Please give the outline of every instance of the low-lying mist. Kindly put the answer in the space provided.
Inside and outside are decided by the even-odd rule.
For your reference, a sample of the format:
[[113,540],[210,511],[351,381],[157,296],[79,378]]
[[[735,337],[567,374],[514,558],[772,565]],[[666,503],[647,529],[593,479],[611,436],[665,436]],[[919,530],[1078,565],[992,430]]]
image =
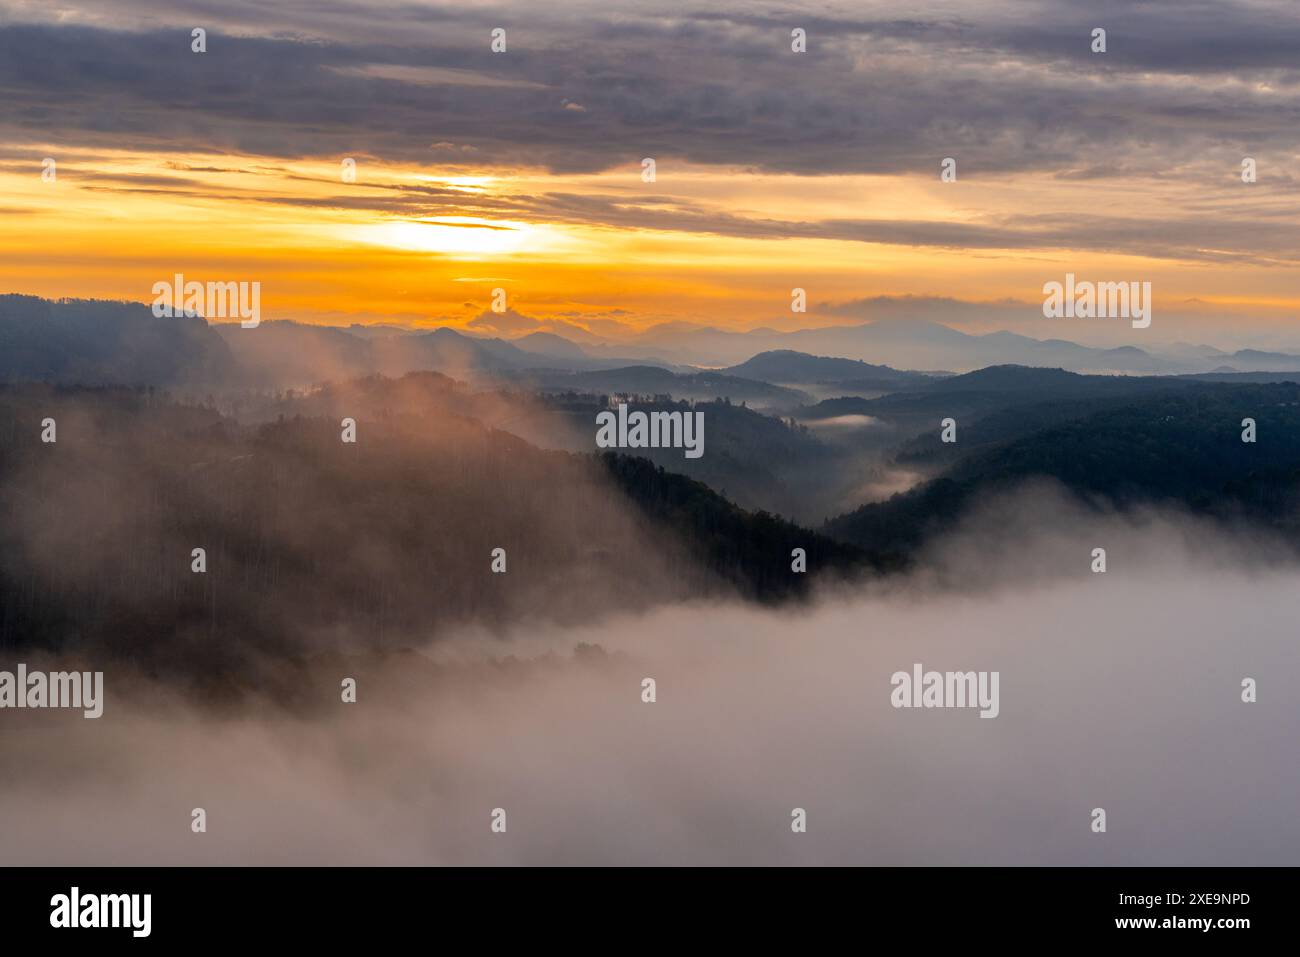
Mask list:
[[[1090,509],[1041,487],[992,503],[930,549],[919,573],[823,591],[811,604],[776,610],[732,602],[698,602],[599,616],[583,626],[518,625],[504,636],[464,628],[412,652],[315,658],[295,703],[253,697],[221,710],[192,706],[169,685],[135,675],[126,661],[106,665],[107,704],[100,720],[53,712],[7,714],[0,749],[0,863],[437,864],[1294,864],[1300,851],[1297,668],[1294,610],[1299,571],[1269,542],[1171,513],[1114,514]],[[1000,672],[1000,714],[988,721],[973,710],[894,709],[889,677],[920,662],[926,669]],[[358,679],[356,704],[339,700],[344,677]],[[793,808],[807,810],[807,834],[791,833]],[[207,811],[207,833],[191,833],[191,809]],[[1258,702],[1242,702],[1242,679],[1258,681]],[[1107,572],[1091,572],[1095,547],[1106,548]],[[1106,810],[1107,832],[1091,831],[1093,808]],[[506,810],[506,833],[490,830],[495,807]],[[645,677],[655,678],[657,701],[641,701]]]

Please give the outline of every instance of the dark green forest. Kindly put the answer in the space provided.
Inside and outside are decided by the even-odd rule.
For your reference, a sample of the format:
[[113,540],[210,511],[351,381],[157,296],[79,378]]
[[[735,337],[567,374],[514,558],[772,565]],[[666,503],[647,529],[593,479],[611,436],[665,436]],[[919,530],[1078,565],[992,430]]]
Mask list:
[[[912,550],[926,538],[951,527],[971,503],[1036,476],[1055,479],[1085,500],[1121,508],[1147,503],[1176,506],[1207,517],[1254,522],[1300,540],[1300,384],[1287,382],[1243,385],[1201,384],[1125,400],[1103,399],[1090,404],[1048,402],[1027,410],[1006,410],[958,430],[958,442],[950,446],[953,462],[939,477],[883,502],[865,505],[826,524],[826,534],[867,547]],[[1255,443],[1242,442],[1243,420],[1253,418],[1258,430]],[[939,445],[937,427],[920,448]],[[977,451],[962,454],[970,437]]]

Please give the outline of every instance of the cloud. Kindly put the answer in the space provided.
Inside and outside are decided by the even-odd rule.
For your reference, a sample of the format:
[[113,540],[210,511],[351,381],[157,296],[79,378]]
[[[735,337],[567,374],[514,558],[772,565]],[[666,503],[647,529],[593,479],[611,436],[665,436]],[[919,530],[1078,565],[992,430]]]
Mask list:
[[480,332],[487,332],[508,337],[540,330],[543,324],[538,320],[518,312],[511,307],[500,313],[485,310],[465,324],[467,328]]
[[[414,654],[321,657],[299,673],[299,706],[255,698],[219,712],[192,708],[173,688],[133,676],[125,664],[108,670],[106,715],[98,722],[34,712],[0,754],[0,837],[13,864],[396,864],[1285,865],[1300,839],[1293,798],[1300,784],[1292,737],[1300,708],[1281,677],[1292,671],[1295,567],[1252,552],[1252,543],[1168,512],[1124,519],[1033,495],[976,519],[945,545],[944,576],[826,595],[811,607],[780,611],[730,604],[698,604],[602,618],[573,629],[535,624],[496,638],[465,629]],[[970,711],[893,709],[889,676],[918,662],[927,669],[998,671],[1000,715],[987,721]],[[1109,546],[1110,571],[1093,576],[1085,560],[1094,541]],[[212,833],[197,838],[189,832],[189,808],[204,806]],[[357,704],[338,702],[342,675],[358,677]],[[1240,682],[1247,675],[1259,681],[1259,702],[1241,703]],[[807,810],[808,833],[791,834],[791,809]],[[507,834],[490,833],[491,810],[507,810]],[[1095,806],[1107,810],[1107,834],[1089,830]],[[641,703],[641,681],[657,682],[657,702]]]
[[[685,7],[670,17],[636,7],[617,18],[575,2],[545,11],[517,8],[421,7],[417,18],[408,9],[344,3],[309,12],[258,5],[159,4],[121,0],[111,12],[71,4],[64,23],[54,24],[27,5],[9,6],[17,21],[0,29],[0,77],[11,92],[0,118],[7,133],[73,143],[130,136],[159,150],[215,146],[282,157],[350,155],[360,145],[389,161],[417,162],[429,155],[429,132],[486,162],[583,172],[610,168],[648,155],[782,172],[917,173],[957,150],[969,172],[1077,171],[1082,147],[1104,161],[1087,163],[1096,176],[1120,156],[1125,168],[1148,173],[1219,150],[1295,151],[1300,91],[1292,60],[1300,39],[1300,19],[1287,4],[1105,4],[1085,15],[1063,2],[993,6],[976,20],[929,4],[904,21],[882,4],[840,19],[806,6],[779,17],[755,15],[744,5]],[[487,32],[500,23],[516,24],[508,53],[490,53]],[[191,54],[187,29],[197,21],[211,24],[208,54]],[[1109,25],[1109,52],[1089,53],[1088,33],[1098,17]],[[792,22],[809,29],[810,51],[793,55],[788,42]]]
[[[439,4],[419,9],[338,2],[308,13],[291,7],[122,0],[113,6],[66,4],[58,21],[30,3],[6,4],[12,22],[0,27],[0,81],[11,93],[0,106],[0,134],[14,142],[45,142],[76,153],[129,145],[138,151],[253,154],[285,161],[367,155],[380,163],[411,164],[472,159],[478,166],[593,174],[656,156],[663,174],[675,163],[768,173],[936,176],[938,158],[955,155],[964,181],[1015,183],[1015,176],[1045,175],[1048,183],[1186,185],[1156,210],[1119,204],[1033,214],[1022,197],[1009,208],[986,207],[943,221],[870,217],[767,217],[717,208],[713,203],[550,190],[476,197],[441,187],[361,187],[331,196],[260,195],[256,201],[298,207],[365,210],[410,216],[528,214],[537,220],[754,238],[810,238],[939,249],[1068,249],[1206,263],[1270,266],[1295,264],[1300,246],[1300,185],[1285,159],[1300,152],[1300,75],[1291,62],[1300,40],[1300,17],[1288,3],[1105,3],[1084,15],[1065,1],[989,6],[977,18],[941,4],[923,4],[903,20],[884,4],[801,8],[776,16],[738,4],[687,6],[668,16],[639,5],[613,18],[599,5],[572,2],[540,11],[511,4],[481,9]],[[1233,178],[1243,155],[1259,156],[1265,178],[1248,198]],[[488,31],[503,22],[512,30],[508,53],[490,53]],[[1087,40],[1095,19],[1109,29],[1108,53],[1091,54]],[[209,52],[191,53],[188,31],[195,22],[209,24]],[[794,55],[787,41],[795,21],[809,31],[809,52]]]
[[818,315],[865,321],[900,318],[915,318],[941,322],[949,326],[1019,323],[1028,315],[1040,314],[1041,303],[1010,300],[987,302],[976,302],[938,296],[875,296],[840,302],[825,302],[816,304],[812,310]]
[[[556,317],[541,319],[521,313],[511,307],[500,313],[484,310],[466,323],[465,328],[474,332],[509,339],[536,332],[552,333],[577,342],[592,342],[610,331],[608,327],[614,327],[616,331],[626,334],[626,327],[619,323],[570,313],[568,318]],[[495,280],[475,280],[483,283]]]

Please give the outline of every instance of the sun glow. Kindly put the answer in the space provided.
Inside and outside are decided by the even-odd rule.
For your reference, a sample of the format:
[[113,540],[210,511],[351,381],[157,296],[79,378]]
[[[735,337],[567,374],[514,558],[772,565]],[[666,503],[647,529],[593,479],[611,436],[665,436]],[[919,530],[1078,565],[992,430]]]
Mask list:
[[553,251],[557,240],[554,230],[526,223],[465,217],[444,217],[435,219],[384,223],[354,227],[349,230],[350,237],[371,244],[411,251],[436,253],[458,258],[492,257]]

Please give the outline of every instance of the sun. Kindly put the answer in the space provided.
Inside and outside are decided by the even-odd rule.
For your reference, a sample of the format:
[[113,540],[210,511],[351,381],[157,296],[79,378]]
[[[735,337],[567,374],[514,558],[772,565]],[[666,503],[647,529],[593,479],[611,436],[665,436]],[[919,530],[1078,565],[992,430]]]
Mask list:
[[393,222],[354,227],[350,231],[351,238],[391,248],[440,254],[455,258],[495,257],[547,251],[553,244],[548,229],[521,222],[482,219],[470,217],[443,217],[434,219]]

